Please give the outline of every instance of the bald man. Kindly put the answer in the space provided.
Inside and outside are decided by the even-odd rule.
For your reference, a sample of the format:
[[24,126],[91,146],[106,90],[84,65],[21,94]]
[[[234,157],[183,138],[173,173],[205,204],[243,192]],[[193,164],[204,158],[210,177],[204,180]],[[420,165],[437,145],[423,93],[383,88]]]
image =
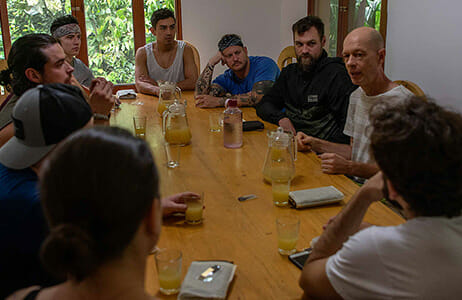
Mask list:
[[359,181],[363,181],[378,172],[378,168],[374,160],[369,154],[370,139],[367,130],[369,123],[369,114],[370,108],[376,101],[402,101],[413,95],[410,91],[404,87],[392,82],[384,73],[385,48],[382,36],[374,28],[362,27],[354,30],[345,37],[342,54],[349,75],[353,83],[360,86],[350,96],[350,101],[344,130],[344,134],[350,137],[350,144],[338,144],[307,135],[302,132],[297,133],[298,146],[300,151],[307,151],[311,150],[320,153],[322,172],[332,174],[345,174],[353,176]]

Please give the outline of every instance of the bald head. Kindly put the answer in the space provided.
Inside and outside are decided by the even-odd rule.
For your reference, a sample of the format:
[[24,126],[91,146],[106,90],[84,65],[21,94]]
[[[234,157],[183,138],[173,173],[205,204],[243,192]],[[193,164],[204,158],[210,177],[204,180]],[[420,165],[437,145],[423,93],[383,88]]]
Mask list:
[[360,44],[364,47],[368,48],[375,51],[384,48],[384,41],[381,35],[378,31],[373,28],[369,27],[361,27],[355,29],[347,35],[344,41],[344,45],[348,41],[354,41]]

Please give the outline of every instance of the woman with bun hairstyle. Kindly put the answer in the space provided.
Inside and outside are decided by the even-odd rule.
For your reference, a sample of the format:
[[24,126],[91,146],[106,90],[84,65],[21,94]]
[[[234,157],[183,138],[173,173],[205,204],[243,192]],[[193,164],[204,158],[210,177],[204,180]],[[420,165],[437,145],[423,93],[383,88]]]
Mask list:
[[39,300],[60,299],[153,299],[144,292],[146,258],[157,243],[161,228],[162,213],[159,193],[158,174],[149,146],[145,141],[135,138],[128,131],[113,127],[95,127],[90,129],[79,131],[60,144],[44,164],[41,174],[41,200],[50,229],[50,234],[42,245],[41,258],[46,268],[56,276],[65,279],[64,283],[49,288],[41,289],[32,287],[12,295],[13,299],[35,299]]

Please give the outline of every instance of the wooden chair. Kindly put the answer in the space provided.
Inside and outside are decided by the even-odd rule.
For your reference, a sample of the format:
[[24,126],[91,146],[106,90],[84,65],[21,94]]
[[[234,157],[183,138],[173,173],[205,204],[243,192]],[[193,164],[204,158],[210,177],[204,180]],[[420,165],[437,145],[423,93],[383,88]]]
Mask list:
[[427,101],[427,99],[424,92],[423,91],[418,85],[410,81],[404,80],[397,80],[393,82],[395,83],[403,86],[409,90],[415,95],[420,98],[421,98],[426,101]]
[[198,51],[196,47],[190,43],[186,41],[184,41],[185,43],[191,47],[193,51],[194,61],[196,65],[198,72],[198,76],[201,72],[200,67],[201,69],[200,62],[200,56]]
[[291,63],[294,62],[294,58],[296,61],[296,56],[294,48],[294,46],[288,46],[282,50],[279,56],[277,64],[278,64],[278,66],[281,70],[286,66]]
[[[0,87],[0,105],[6,99],[9,93],[6,91],[5,87],[1,86]],[[7,61],[5,59],[1,59],[0,62],[0,71],[4,70],[8,68]]]

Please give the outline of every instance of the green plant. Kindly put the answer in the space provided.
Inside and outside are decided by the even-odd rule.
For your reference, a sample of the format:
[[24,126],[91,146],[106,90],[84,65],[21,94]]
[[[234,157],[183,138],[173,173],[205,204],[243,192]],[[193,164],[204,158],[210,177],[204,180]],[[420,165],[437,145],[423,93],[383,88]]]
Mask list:
[[[131,0],[86,0],[85,5],[87,42],[89,61],[89,66],[95,76],[102,76],[115,83],[129,83],[134,81],[134,39]],[[71,13],[70,0],[8,0],[8,12],[12,42],[19,37],[29,33],[49,33],[49,27],[55,18]],[[149,32],[150,23],[149,19],[153,11],[159,8],[164,7],[174,10],[174,0],[145,0],[144,8],[147,32],[147,43],[156,40]],[[0,50],[4,50],[2,44]]]

